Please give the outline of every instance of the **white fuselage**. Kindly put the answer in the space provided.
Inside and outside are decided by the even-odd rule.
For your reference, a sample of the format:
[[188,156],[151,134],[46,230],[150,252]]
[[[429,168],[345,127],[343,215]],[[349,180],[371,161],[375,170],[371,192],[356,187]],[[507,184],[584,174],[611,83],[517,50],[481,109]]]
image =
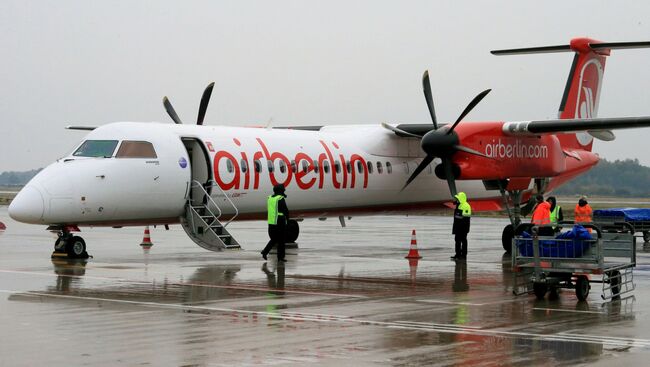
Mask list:
[[[253,219],[265,216],[267,198],[274,183],[284,183],[287,188],[287,201],[293,217],[322,217],[344,215],[414,212],[424,212],[451,200],[446,182],[436,177],[431,164],[407,189],[400,191],[423,157],[419,140],[414,138],[401,138],[378,125],[326,126],[317,131],[121,122],[102,126],[89,133],[84,141],[115,142],[115,149],[101,157],[77,155],[78,150],[50,165],[31,180],[15,199],[10,208],[10,214],[14,219],[28,223],[120,226],[151,223],[175,223],[184,212],[185,203],[192,195],[192,181],[210,188],[212,198],[226,215],[232,216],[236,211],[225,200],[226,195],[238,210],[238,219]],[[154,147],[155,155],[144,158],[118,156],[126,142],[148,142]],[[473,199],[496,197],[498,193],[486,191],[481,181],[458,181],[458,189]],[[273,171],[269,173],[269,162],[272,162]]]

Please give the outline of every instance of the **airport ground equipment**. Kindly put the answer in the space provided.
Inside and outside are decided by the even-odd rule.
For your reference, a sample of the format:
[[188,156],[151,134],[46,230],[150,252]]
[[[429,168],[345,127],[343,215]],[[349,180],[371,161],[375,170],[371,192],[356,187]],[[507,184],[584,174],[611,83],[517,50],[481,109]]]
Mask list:
[[[555,297],[559,288],[575,289],[577,298],[582,302],[586,299],[593,283],[602,283],[601,296],[603,300],[616,299],[634,290],[633,268],[636,264],[636,240],[634,236],[634,228],[624,221],[604,225],[596,224],[585,224],[584,228],[592,228],[591,239],[586,240],[576,239],[558,239],[554,236],[541,236],[550,226],[533,226],[529,223],[520,225],[516,228],[512,246],[513,294],[518,295],[533,293],[539,299],[543,299],[548,292]],[[573,222],[561,222],[569,225],[564,229],[573,227]]]
[[633,227],[635,233],[642,233],[644,242],[646,243],[650,242],[650,209],[646,208],[613,208],[609,209],[603,209],[595,210],[593,214],[594,220],[603,224],[609,224],[617,222],[625,222],[629,224]]

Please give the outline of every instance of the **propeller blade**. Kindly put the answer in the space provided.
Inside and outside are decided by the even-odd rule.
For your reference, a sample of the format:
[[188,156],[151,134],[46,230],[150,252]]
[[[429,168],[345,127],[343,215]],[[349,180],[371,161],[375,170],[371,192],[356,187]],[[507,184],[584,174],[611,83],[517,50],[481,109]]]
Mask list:
[[445,173],[446,178],[452,198],[456,196],[457,192],[455,183],[455,179],[452,168],[452,164],[453,164],[450,158],[445,158],[443,162]]
[[436,157],[429,155],[427,155],[409,178],[406,183],[401,190],[402,191],[424,170],[434,159]]
[[213,88],[215,83],[211,82],[205,89],[200,102],[199,111],[197,119],[197,125],[203,125],[204,118],[205,116],[210,99]]
[[429,77],[428,70],[426,70],[423,75],[422,81],[425,98],[429,111],[434,127],[437,131],[438,128],[437,123],[437,119],[435,113],[432,97],[430,82]]
[[176,113],[168,98],[165,96],[163,99],[163,104],[168,114],[171,118],[176,124],[182,124],[182,122]]
[[410,133],[396,127],[390,125],[382,121],[381,126],[384,128],[393,132],[403,134],[407,136],[409,136],[419,138],[420,138],[421,140],[422,136],[416,134]]
[[460,145],[454,145],[453,148],[457,150],[465,152],[471,154],[479,156],[490,159],[494,159],[482,153],[467,147]]
[[480,93],[471,101],[452,126],[447,132],[448,136],[451,133],[464,117],[481,101],[491,90],[492,89],[487,89]]

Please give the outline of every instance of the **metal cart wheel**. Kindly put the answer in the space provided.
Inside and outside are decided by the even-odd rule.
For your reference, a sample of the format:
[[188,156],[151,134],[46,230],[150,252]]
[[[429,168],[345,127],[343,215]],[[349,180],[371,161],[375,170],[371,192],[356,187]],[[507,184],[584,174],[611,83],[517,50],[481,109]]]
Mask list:
[[581,275],[577,277],[575,287],[576,294],[577,298],[581,301],[585,301],[589,293],[590,287],[589,283],[589,279],[584,275]]
[[544,283],[533,283],[533,291],[537,299],[540,300],[544,299],[545,296],[548,289],[547,285]]

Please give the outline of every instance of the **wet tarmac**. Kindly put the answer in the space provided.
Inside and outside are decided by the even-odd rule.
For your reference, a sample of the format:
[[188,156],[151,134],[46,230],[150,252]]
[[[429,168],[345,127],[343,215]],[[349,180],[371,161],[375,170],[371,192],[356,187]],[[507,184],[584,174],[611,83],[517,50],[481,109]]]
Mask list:
[[[512,296],[510,257],[504,256],[500,241],[504,218],[473,218],[468,262],[449,261],[452,252],[450,217],[378,217],[354,218],[342,229],[337,220],[302,222],[299,250],[289,250],[288,262],[280,266],[274,259],[264,262],[259,254],[267,238],[264,222],[233,223],[229,228],[247,250],[212,254],[194,245],[176,225],[169,232],[160,227],[150,231],[154,245],[148,252],[140,248],[144,228],[106,229],[84,229],[83,236],[93,257],[87,261],[50,260],[54,237],[39,226],[23,225],[8,218],[6,207],[0,207],[0,220],[8,226],[0,235],[0,366],[63,365],[154,365],[159,366],[304,365],[479,366],[502,365],[644,365],[650,356],[650,256],[639,243],[634,296],[610,303],[600,299],[598,285],[594,285],[587,302],[578,302],[573,291],[563,290],[558,299],[537,301],[533,296]],[[417,230],[418,249],[423,258],[415,264],[406,260],[412,228]]]

